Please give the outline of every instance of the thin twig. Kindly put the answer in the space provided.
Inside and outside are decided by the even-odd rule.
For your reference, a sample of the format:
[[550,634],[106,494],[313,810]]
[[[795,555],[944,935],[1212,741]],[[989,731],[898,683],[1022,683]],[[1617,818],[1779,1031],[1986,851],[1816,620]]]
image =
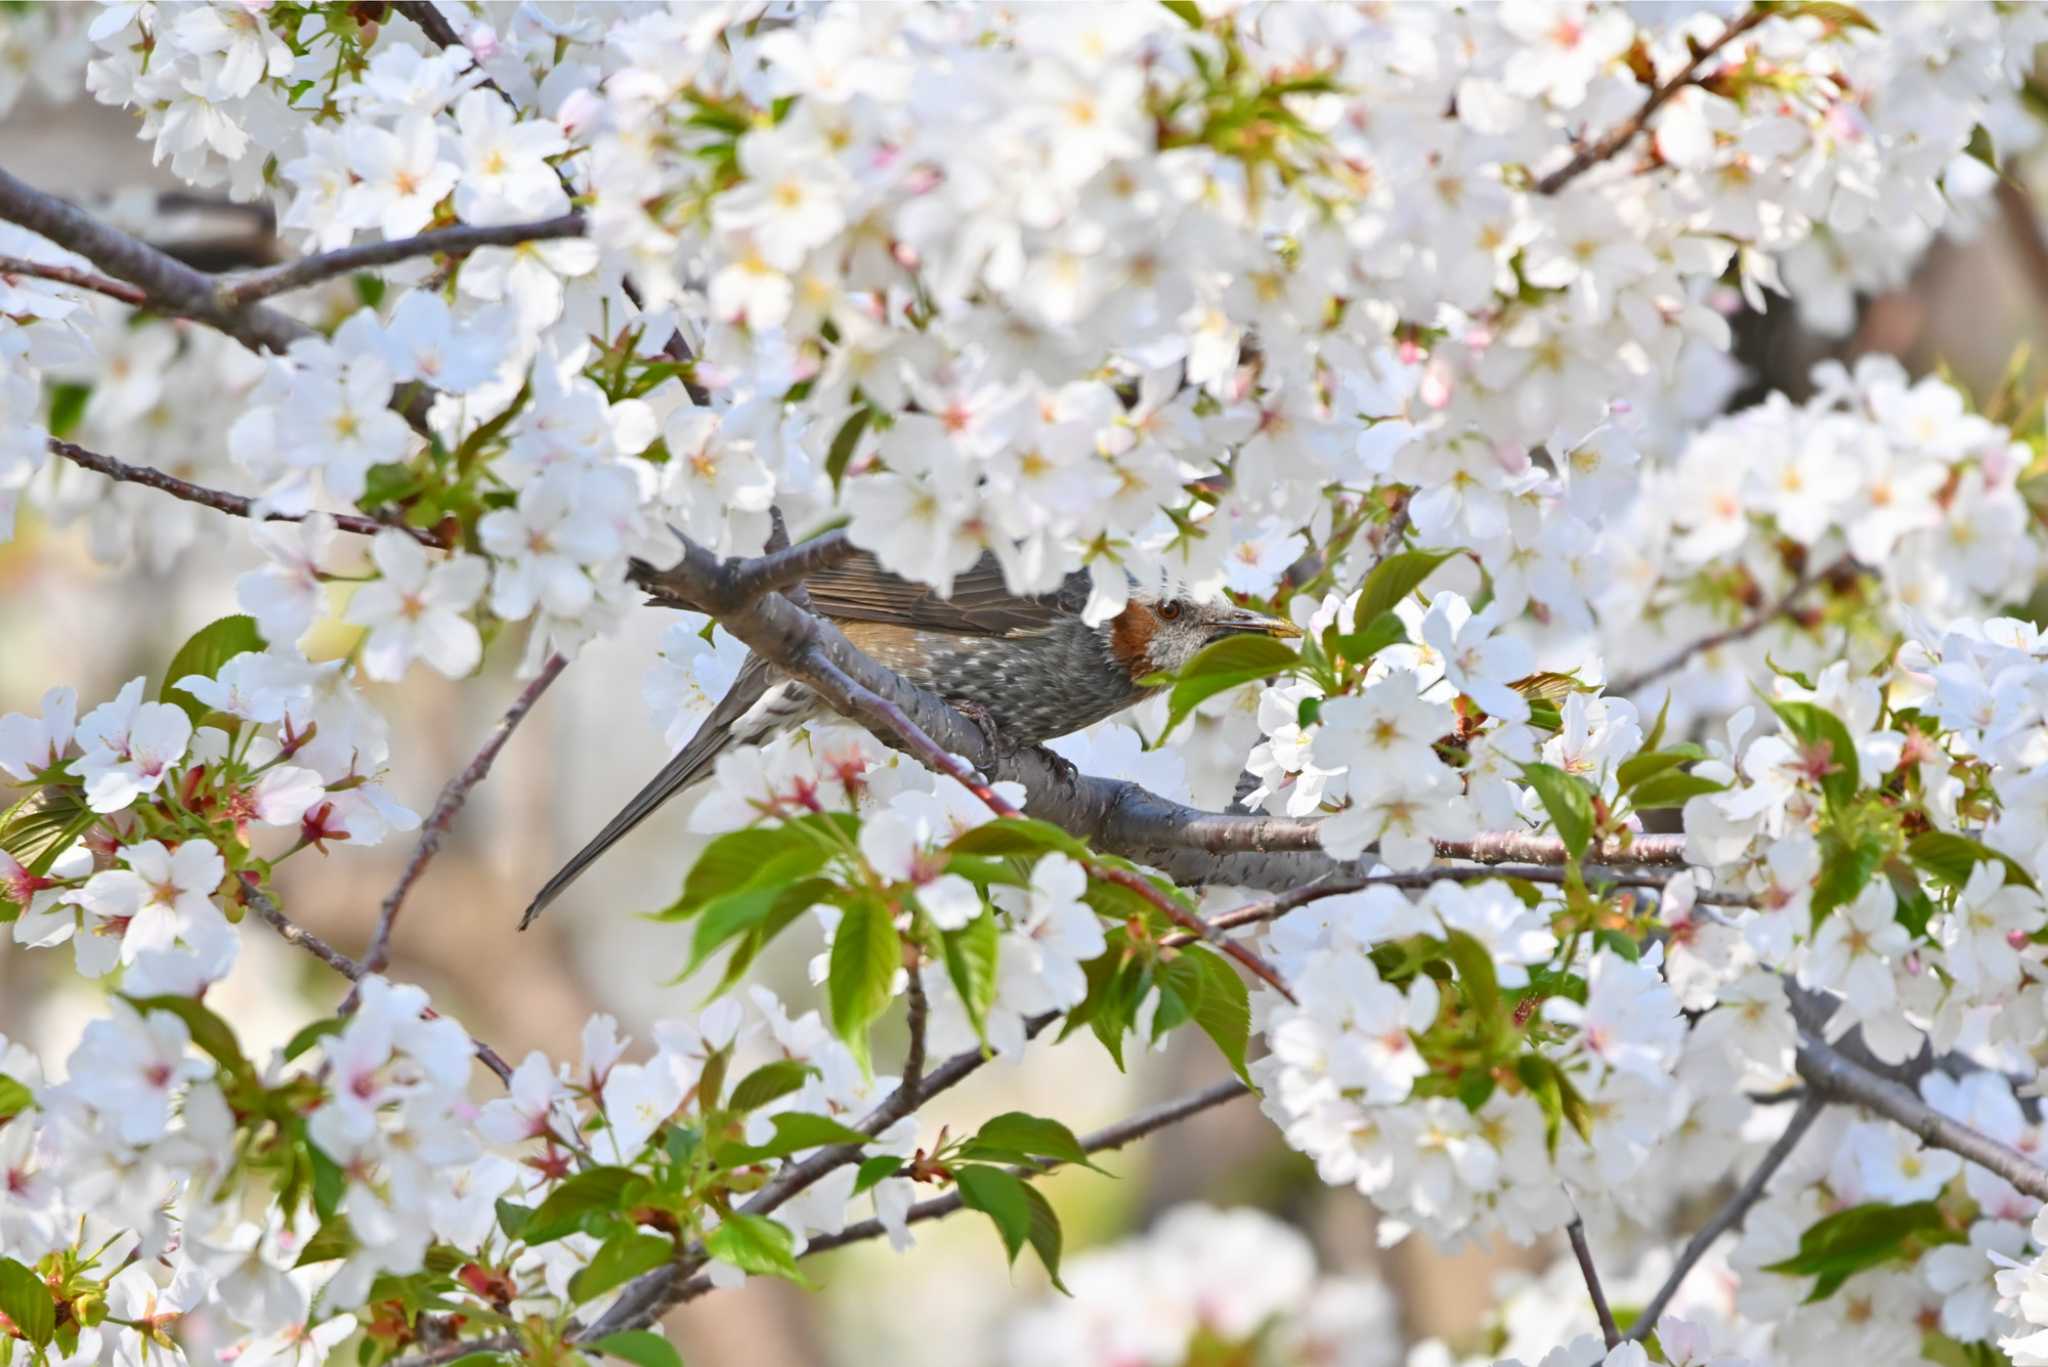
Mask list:
[[1582,144],[1569,161],[1537,182],[1538,193],[1553,195],[1586,170],[1617,155],[1644,130],[1659,109],[1685,87],[1703,82],[1702,68],[1738,36],[1756,27],[1768,16],[1765,8],[1757,7],[1729,22],[1722,34],[1711,43],[1695,51],[1690,61],[1671,79],[1653,88],[1636,114],[1591,144]]
[[[1114,1150],[1202,1112],[1251,1093],[1244,1083],[1234,1078],[1149,1109],[1080,1139],[1081,1149],[1090,1154]],[[810,1241],[805,1252],[806,1257],[887,1234],[880,1220],[868,1219],[850,1224],[835,1234],[821,1234]],[[964,1207],[958,1190],[911,1206],[906,1221],[916,1223],[951,1215]],[[681,1301],[693,1300],[711,1287],[708,1277],[697,1277],[682,1289]],[[1014,1175],[1028,1180],[1056,1170],[1061,1164],[1049,1160],[1040,1168],[1011,1168]]]
[[353,245],[226,279],[220,287],[223,297],[235,307],[280,293],[304,287],[359,270],[437,253],[463,253],[489,246],[516,246],[529,242],[583,236],[588,228],[582,212],[572,212],[553,218],[529,222],[488,225],[461,225],[424,232],[411,237]]
[[908,1043],[900,1083],[900,1087],[913,1094],[917,1094],[922,1087],[926,1057],[929,1004],[922,977],[921,965],[912,961],[908,969],[907,1004]]
[[[1540,884],[1563,885],[1569,881],[1569,871],[1562,866],[1501,864],[1459,867],[1433,866],[1418,870],[1383,873],[1354,878],[1320,880],[1207,918],[1211,928],[1220,931],[1276,920],[1304,906],[1328,897],[1352,894],[1377,885],[1405,889],[1426,889],[1441,881],[1471,882],[1510,878]],[[1611,873],[1596,865],[1584,871],[1585,882],[1596,892],[1613,887],[1661,890],[1670,879],[1649,874]],[[1694,896],[1698,904],[1747,908],[1756,904],[1753,897],[1730,893],[1700,892]],[[1163,947],[1185,943],[1192,937],[1179,934],[1161,940]]]
[[265,305],[232,306],[217,291],[218,280],[121,231],[59,198],[39,190],[0,169],[0,217],[18,224],[86,258],[108,275],[140,288],[150,309],[211,325],[254,350],[281,352],[296,340],[317,335],[310,326]]
[[[354,984],[367,974],[365,967],[329,945],[318,936],[287,918],[271,897],[260,888],[244,882],[241,886],[242,900],[262,919],[271,925],[285,942],[309,953]],[[490,1046],[464,1028],[477,1058],[509,1087],[513,1071],[510,1065]],[[422,1011],[425,1018],[436,1019],[440,1014],[430,1007]]]
[[[259,518],[254,498],[195,484],[152,467],[133,465],[61,439],[51,438],[47,446],[56,455],[76,465],[120,482],[132,483],[232,516]],[[387,530],[401,531],[428,547],[442,548],[441,540],[429,531],[352,514],[329,514],[337,529],[360,535],[372,536]],[[292,514],[272,510],[260,515],[260,520],[299,522],[311,514]]]
[[1740,1188],[1688,1241],[1666,1279],[1654,1294],[1625,1337],[1639,1342],[1647,1337],[1691,1271],[1721,1235],[1739,1226],[1752,1206],[1760,1199],[1770,1180],[1787,1159],[1827,1105],[1826,1099],[1812,1090],[1802,1096],[1798,1106],[1782,1132]]
[[1611,1350],[1619,1345],[1621,1337],[1611,1309],[1607,1301],[1585,1234],[1582,1219],[1575,1215],[1566,1228],[1568,1236],[1596,1313],[1606,1347]]
[[0,277],[33,277],[70,285],[102,294],[127,304],[138,306],[148,302],[146,293],[130,284],[78,268],[0,254]]
[[408,893],[437,853],[451,825],[472,790],[486,778],[496,758],[512,734],[569,661],[564,655],[552,654],[496,724],[468,765],[446,783],[422,829],[417,845],[400,878],[381,905],[378,923],[364,960],[365,972],[380,972],[389,963],[392,932]]
[[1748,639],[1779,619],[1796,614],[1798,600],[1816,584],[1856,565],[1851,557],[1843,556],[1822,569],[1803,572],[1778,599],[1755,612],[1751,617],[1735,626],[1694,641],[1653,667],[1611,682],[1605,690],[1611,696],[1627,696],[1660,679],[1677,671],[1697,655]]

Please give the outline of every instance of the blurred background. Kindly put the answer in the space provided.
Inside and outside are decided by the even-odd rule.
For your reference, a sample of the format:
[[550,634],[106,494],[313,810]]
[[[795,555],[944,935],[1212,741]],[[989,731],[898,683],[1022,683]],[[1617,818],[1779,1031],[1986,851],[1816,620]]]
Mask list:
[[[583,1020],[602,1009],[644,1041],[654,1019],[695,1012],[710,983],[662,984],[685,957],[681,932],[632,915],[668,902],[697,848],[678,811],[664,812],[529,934],[513,929],[530,892],[660,765],[666,750],[640,694],[666,615],[648,608],[621,637],[591,646],[545,696],[469,803],[399,922],[393,976],[421,982],[439,1003],[514,1062],[533,1047],[572,1059]],[[1164,1211],[1189,1199],[1262,1209],[1307,1239],[1326,1274],[1377,1279],[1389,1295],[1348,1332],[1355,1350],[1298,1361],[1397,1361],[1401,1344],[1438,1335],[1463,1352],[1489,1348],[1482,1316],[1502,1277],[1551,1264],[1556,1248],[1434,1250],[1418,1237],[1380,1249],[1371,1208],[1355,1193],[1326,1189],[1248,1102],[1210,1111],[1106,1162],[1118,1181],[1082,1172],[1052,1179],[1049,1193],[1067,1225],[1069,1257],[1152,1227]],[[1028,1258],[1008,1273],[995,1235],[980,1220],[925,1223],[905,1256],[873,1243],[831,1254],[811,1267],[820,1295],[761,1278],[678,1311],[669,1327],[688,1361],[780,1367],[1013,1361],[1006,1338],[1041,1332],[1016,1311],[1047,1296],[1041,1272]],[[47,687],[76,686],[83,710],[164,661],[195,628],[234,609],[233,582],[253,557],[241,533],[213,512],[194,511],[193,543],[167,564],[103,565],[92,555],[91,516],[56,528],[25,507],[18,537],[0,548],[0,711],[36,710]],[[1772,388],[1803,396],[1815,361],[1877,350],[1899,354],[1916,374],[1944,365],[1979,396],[1996,387],[2017,345],[2038,343],[2048,314],[2048,255],[2029,193],[2008,182],[1972,241],[1938,243],[1904,287],[1861,303],[1857,326],[1844,341],[1809,334],[1788,304],[1738,322],[1743,404]],[[153,167],[128,115],[81,100],[55,106],[31,90],[0,123],[0,162],[34,185],[84,201],[117,197],[125,224],[209,268],[271,259],[277,251],[261,214],[165,196],[176,184]],[[1013,1109],[1057,1115],[1081,1133],[1222,1077],[1224,1065],[1195,1034],[1119,1073],[1086,1033],[1014,1066],[992,1066],[925,1113],[927,1131]],[[394,724],[393,795],[424,814],[515,695],[519,639],[502,639],[477,678],[456,686],[423,669],[376,698]],[[294,859],[281,878],[294,918],[349,953],[358,954],[413,842],[401,836],[376,849]],[[218,1004],[259,1056],[340,998],[336,977],[256,927]],[[0,937],[0,1035],[26,1042],[54,1064],[69,1053],[99,994],[58,954],[29,954]],[[813,1005],[803,937],[787,937],[759,974],[799,1011]],[[188,441],[222,443],[229,415],[178,413],[174,387],[157,401]],[[1604,1263],[1611,1289],[1645,1270],[1620,1251]],[[195,466],[223,461],[219,449],[191,454]],[[900,1057],[900,1042],[882,1042],[878,1058]],[[1575,1279],[1555,1297],[1582,1303]]]

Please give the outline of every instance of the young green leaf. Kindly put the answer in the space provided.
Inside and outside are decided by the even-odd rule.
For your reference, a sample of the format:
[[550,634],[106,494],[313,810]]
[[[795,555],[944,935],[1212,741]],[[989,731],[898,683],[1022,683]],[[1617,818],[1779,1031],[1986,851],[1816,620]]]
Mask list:
[[1408,550],[1387,556],[1378,563],[1364,581],[1354,615],[1354,622],[1368,625],[1390,612],[1412,593],[1445,561],[1461,552],[1453,550]]
[[1547,763],[1531,763],[1523,766],[1524,776],[1538,794],[1561,840],[1574,859],[1582,857],[1590,842],[1595,822],[1589,786],[1581,779]]
[[197,698],[175,686],[179,680],[192,675],[212,677],[230,660],[243,653],[264,651],[267,646],[252,616],[238,614],[221,618],[207,625],[187,640],[175,654],[166,669],[159,692],[159,700],[171,703],[184,710],[196,727],[211,710]]
[[1196,1025],[1210,1038],[1239,1077],[1251,1085],[1246,1060],[1251,1020],[1249,994],[1242,979],[1222,956],[1204,946],[1190,946],[1175,959],[1170,971],[1183,972],[1182,965],[1192,965],[1202,984],[1199,996],[1194,999],[1193,1016]]
[[1947,832],[1929,831],[1915,837],[1906,845],[1906,857],[1941,884],[1954,890],[1965,886],[1978,863],[1995,861],[2005,864],[2005,883],[2038,890],[2036,882],[2023,865],[2011,857],[1969,837]]
[[891,1002],[894,976],[904,960],[890,907],[871,895],[854,901],[842,917],[835,933],[829,961],[828,994],[833,1029],[865,1067],[867,1058],[867,1028]]
[[590,1352],[596,1352],[632,1363],[637,1367],[684,1367],[682,1358],[675,1348],[660,1334],[646,1330],[633,1330],[615,1333],[579,1346]]
[[629,1194],[646,1182],[639,1174],[623,1167],[601,1166],[582,1170],[565,1179],[536,1207],[521,1236],[528,1245],[540,1245],[577,1232],[598,1233],[627,1207]]
[[986,910],[959,930],[942,932],[941,939],[947,974],[978,1038],[984,1037],[987,1011],[993,1003],[996,990],[1000,933],[993,911]]
[[752,1274],[779,1276],[808,1288],[809,1283],[798,1269],[793,1254],[793,1236],[786,1227],[766,1217],[734,1211],[707,1237],[704,1244],[710,1255]]
[[1059,1269],[1063,1244],[1062,1230],[1056,1213],[1047,1198],[1032,1184],[1026,1183],[1022,1185],[1032,1218],[1026,1235],[1047,1272],[1052,1286],[1062,1294],[1070,1294],[1060,1278]]
[[1807,1298],[1808,1304],[1829,1297],[1854,1273],[1913,1255],[1915,1249],[1930,1243],[1959,1242],[1963,1236],[1948,1229],[1939,1205],[1932,1200],[1899,1205],[1868,1203],[1830,1214],[1802,1233],[1797,1254],[1762,1269],[1788,1276],[1815,1276],[1818,1280]]
[[48,1346],[55,1334],[56,1305],[50,1289],[33,1269],[12,1258],[0,1257],[0,1310],[12,1323],[16,1332],[38,1350]]
[[33,1104],[33,1094],[27,1086],[9,1075],[0,1074],[0,1124],[23,1112]]
[[601,1295],[627,1280],[667,1263],[675,1254],[674,1241],[665,1237],[629,1228],[616,1232],[602,1244],[587,1264],[576,1272],[568,1284],[572,1303],[579,1304]]
[[971,1156],[1008,1158],[1012,1154],[1036,1158],[1045,1158],[1092,1167],[1085,1151],[1069,1128],[1058,1121],[1021,1112],[1006,1112],[984,1123],[973,1137],[972,1143],[983,1147],[987,1151]]
[[786,1111],[773,1116],[774,1136],[762,1145],[731,1144],[718,1148],[714,1155],[723,1166],[736,1167],[784,1157],[810,1149],[843,1144],[861,1145],[871,1142],[871,1137],[829,1117],[805,1111]]
[[1691,773],[1679,772],[1665,772],[1644,780],[1629,793],[1631,806],[1638,811],[1680,807],[1693,797],[1724,791],[1725,785]]
[[728,1108],[742,1113],[750,1111],[800,1089],[808,1078],[818,1071],[814,1066],[795,1059],[780,1059],[763,1065],[755,1069],[739,1082],[726,1102]]
[[1859,763],[1855,746],[1844,723],[1833,714],[1813,703],[1794,701],[1776,701],[1770,705],[1800,745],[1804,762],[1819,771],[1819,784],[1830,807],[1840,809],[1851,800],[1860,783]]
[[1245,683],[1299,671],[1303,664],[1300,654],[1275,637],[1249,634],[1225,637],[1204,648],[1173,677],[1167,722],[1153,743],[1158,746],[1193,709],[1209,697]]
[[1029,1238],[1033,1217],[1024,1182],[1003,1168],[983,1164],[961,1165],[955,1169],[955,1180],[964,1205],[988,1215],[996,1227],[1012,1264]]
[[903,1168],[902,1160],[894,1155],[878,1155],[862,1161],[857,1170],[857,1177],[851,1196],[858,1196],[871,1189],[882,1181],[892,1178]]

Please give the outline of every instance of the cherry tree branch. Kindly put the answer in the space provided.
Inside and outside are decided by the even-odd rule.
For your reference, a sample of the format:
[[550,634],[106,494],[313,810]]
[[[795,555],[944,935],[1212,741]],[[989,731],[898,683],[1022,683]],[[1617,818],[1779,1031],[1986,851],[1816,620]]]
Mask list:
[[[1088,1154],[1114,1150],[1215,1107],[1251,1093],[1243,1082],[1234,1078],[1154,1107],[1080,1138],[1080,1147]],[[839,1233],[820,1235],[810,1241],[803,1256],[807,1257],[885,1235],[887,1230],[879,1219],[869,1219],[847,1225]],[[965,1206],[957,1190],[910,1206],[907,1222],[916,1223],[951,1215]],[[682,1288],[678,1301],[691,1301],[710,1289],[709,1277],[697,1276]],[[1064,1165],[1050,1159],[1041,1167],[1010,1169],[1014,1176],[1027,1180],[1047,1174]]]
[[[276,511],[256,512],[256,500],[247,496],[195,484],[152,467],[131,464],[61,439],[51,438],[47,447],[56,455],[76,465],[119,482],[133,483],[228,515],[267,521],[301,522],[310,514],[293,514]],[[428,547],[443,548],[441,540],[429,531],[353,514],[329,514],[337,529],[368,537],[386,530],[399,530]]]
[[583,236],[588,228],[582,212],[571,212],[550,219],[493,225],[460,225],[423,232],[411,237],[352,245],[224,279],[219,287],[222,297],[230,306],[241,307],[276,294],[316,284],[341,275],[426,255],[463,253],[489,246],[515,246],[530,242]]
[[90,214],[0,170],[0,216],[85,257],[108,275],[140,289],[147,307],[210,325],[254,350],[283,351],[294,341],[317,334],[310,326],[261,304],[237,306],[222,293],[219,280],[107,224]]
[[523,688],[466,767],[446,783],[422,829],[419,840],[398,881],[381,905],[378,922],[364,960],[363,972],[380,972],[389,964],[391,936],[406,897],[435,855],[470,792],[487,777],[496,758],[514,731],[569,662],[566,656],[554,654],[543,664],[538,674]]
[[1597,1317],[1606,1347],[1611,1350],[1619,1345],[1621,1337],[1611,1309],[1605,1295],[1585,1234],[1582,1219],[1576,1215],[1566,1227],[1569,1242],[1579,1266]]
[[1929,1145],[1952,1152],[2006,1180],[2014,1188],[2037,1199],[2048,1200],[2048,1170],[2006,1145],[1937,1111],[1906,1086],[1873,1072],[1822,1041],[1814,1031],[1804,1028],[1797,1052],[1797,1070],[1813,1093],[1825,1099],[1854,1104],[1903,1126]]
[[[1561,866],[1500,864],[1457,867],[1433,866],[1418,870],[1381,873],[1351,878],[1328,877],[1210,917],[1207,923],[1216,931],[1273,921],[1323,898],[1355,893],[1377,885],[1405,889],[1426,889],[1441,881],[1472,882],[1498,878],[1561,886],[1569,880],[1569,870]],[[1583,875],[1596,892],[1613,886],[1661,891],[1669,879],[1647,874],[1616,874],[1596,867]],[[1754,899],[1740,894],[1700,892],[1694,896],[1697,903],[1714,906],[1746,907],[1754,905]],[[1161,940],[1163,946],[1182,944],[1192,937],[1177,934]]]
[[92,272],[64,265],[37,261],[12,256],[0,255],[0,278],[41,278],[93,291],[137,307],[147,302],[147,295],[137,287]]
[[1609,695],[1628,696],[1659,679],[1676,672],[1696,656],[1752,637],[1777,620],[1794,615],[1800,598],[1817,583],[1856,566],[1853,558],[1845,555],[1823,568],[1806,570],[1776,601],[1760,609],[1742,623],[1692,642],[1655,666],[1612,682],[1606,690]]
[[1702,68],[1736,38],[1761,24],[1769,12],[1759,5],[1733,20],[1713,42],[1696,50],[1687,64],[1669,80],[1653,87],[1637,113],[1591,144],[1582,143],[1567,163],[1540,179],[1535,186],[1540,194],[1553,195],[1585,171],[1616,156],[1647,128],[1654,115],[1683,88],[1706,80]]
[[[286,943],[304,950],[353,983],[368,975],[370,970],[329,945],[319,937],[290,920],[263,889],[244,882],[240,889],[242,899],[262,919],[272,926]],[[509,1087],[513,1070],[493,1048],[466,1030],[477,1058]],[[439,1013],[428,1007],[422,1014],[429,1019],[438,1018]]]
[[922,1087],[926,1057],[929,1004],[923,982],[921,966],[914,962],[908,968],[907,1001],[908,1044],[900,1084],[905,1090],[915,1093]]
[[1740,1225],[1776,1173],[1829,1103],[1817,1092],[1806,1091],[1785,1128],[1740,1188],[1688,1241],[1668,1275],[1624,1337],[1638,1342],[1647,1338],[1693,1268],[1721,1236]]

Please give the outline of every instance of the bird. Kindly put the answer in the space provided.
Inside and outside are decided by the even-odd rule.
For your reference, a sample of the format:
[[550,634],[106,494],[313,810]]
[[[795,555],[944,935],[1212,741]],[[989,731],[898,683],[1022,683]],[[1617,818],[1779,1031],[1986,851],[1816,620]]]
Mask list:
[[[1086,728],[1148,698],[1161,686],[1148,680],[1175,672],[1211,643],[1235,635],[1300,636],[1293,623],[1225,603],[1200,602],[1180,594],[1133,592],[1122,612],[1095,627],[1082,619],[1092,583],[1086,570],[1070,574],[1051,593],[1012,594],[996,557],[986,553],[956,579],[948,596],[884,570],[871,553],[860,551],[806,576],[809,609],[832,621],[858,650],[986,723],[1006,745],[1033,745]],[[834,712],[817,694],[758,655],[749,654],[728,691],[690,739],[646,786],[539,889],[519,924],[527,927],[601,856],[674,796],[711,775],[719,755]]]

